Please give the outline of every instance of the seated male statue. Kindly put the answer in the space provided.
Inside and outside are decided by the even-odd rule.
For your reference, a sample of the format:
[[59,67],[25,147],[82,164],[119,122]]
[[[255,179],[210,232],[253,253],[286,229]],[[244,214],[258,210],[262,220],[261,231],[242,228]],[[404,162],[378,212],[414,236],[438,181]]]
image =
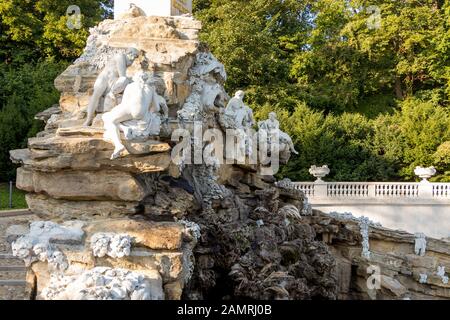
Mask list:
[[236,92],[234,97],[229,101],[224,114],[224,119],[227,127],[234,129],[242,129],[251,128],[254,123],[252,110],[244,104],[243,100],[245,96],[245,91],[240,90]]
[[[94,86],[93,94],[89,102],[87,109],[87,118],[83,126],[90,126],[95,116],[95,114],[98,110],[100,100],[103,96],[108,95],[110,100],[115,100],[115,95],[123,92],[128,84],[129,82],[126,73],[127,69],[139,55],[139,51],[134,48],[128,48],[125,53],[119,53],[110,61],[107,64],[96,80]],[[108,107],[111,109],[115,106],[113,105]]]
[[298,153],[295,149],[294,145],[290,136],[286,133],[280,130],[280,125],[275,112],[271,112],[269,115],[269,119],[264,121],[259,122],[258,125],[260,130],[265,130],[268,134],[268,138],[270,143],[271,141],[271,134],[269,133],[277,132],[279,135],[280,143],[286,144],[289,148],[294,154],[298,155]]
[[245,96],[245,91],[240,90],[235,93],[235,95],[228,103],[224,113],[222,119],[223,126],[227,129],[232,129],[236,130],[234,133],[238,139],[239,143],[239,148],[242,155],[251,155],[253,150],[252,134],[250,130],[254,124],[253,113],[251,109],[244,104],[243,100]]

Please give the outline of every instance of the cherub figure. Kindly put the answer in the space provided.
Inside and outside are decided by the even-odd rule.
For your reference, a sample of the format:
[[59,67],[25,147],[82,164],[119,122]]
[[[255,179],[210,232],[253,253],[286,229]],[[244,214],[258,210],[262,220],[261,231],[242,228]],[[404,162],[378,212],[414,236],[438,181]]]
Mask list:
[[238,138],[241,155],[246,154],[251,156],[253,148],[253,143],[251,134],[250,129],[254,124],[253,113],[251,109],[244,104],[243,100],[245,96],[245,91],[240,90],[235,93],[235,95],[228,103],[224,113],[222,119],[223,126],[227,129],[231,129],[235,130],[235,134]]
[[415,236],[415,254],[423,257],[424,255],[425,257],[427,243],[426,239],[426,235],[422,233],[416,233]]

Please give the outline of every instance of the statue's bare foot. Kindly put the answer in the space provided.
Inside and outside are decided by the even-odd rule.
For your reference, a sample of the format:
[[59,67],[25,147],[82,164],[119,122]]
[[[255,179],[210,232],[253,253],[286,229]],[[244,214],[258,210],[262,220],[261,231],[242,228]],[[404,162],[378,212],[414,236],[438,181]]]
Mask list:
[[90,119],[86,120],[83,124],[83,126],[89,127],[90,125],[91,127],[92,121],[93,120]]
[[114,150],[114,152],[111,157],[111,160],[114,160],[120,158],[122,152],[126,150],[124,146],[117,148]]

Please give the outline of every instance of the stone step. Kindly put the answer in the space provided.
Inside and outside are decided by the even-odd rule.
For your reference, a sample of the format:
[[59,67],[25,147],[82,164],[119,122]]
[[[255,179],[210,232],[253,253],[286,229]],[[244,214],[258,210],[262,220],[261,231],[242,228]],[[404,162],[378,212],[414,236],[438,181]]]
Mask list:
[[0,280],[0,286],[26,286],[26,281],[24,280]]
[[0,272],[26,272],[27,270],[28,269],[24,266],[10,265],[12,266],[0,266]]
[[34,215],[34,213],[28,209],[25,209],[21,210],[14,210],[0,211],[0,218],[8,218],[12,217],[25,216]]

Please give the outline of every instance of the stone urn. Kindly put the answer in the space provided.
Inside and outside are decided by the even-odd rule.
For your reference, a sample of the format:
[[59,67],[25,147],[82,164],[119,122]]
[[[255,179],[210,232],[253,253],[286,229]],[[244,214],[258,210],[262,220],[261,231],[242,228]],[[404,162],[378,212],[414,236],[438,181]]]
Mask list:
[[425,168],[421,167],[416,167],[414,172],[416,176],[417,176],[422,179],[421,183],[428,183],[428,179],[429,179],[435,175],[437,171],[436,170],[434,167]]
[[317,179],[315,182],[318,183],[324,182],[322,179],[330,173],[330,170],[327,165],[320,167],[318,167],[314,165],[309,169],[309,173]]

